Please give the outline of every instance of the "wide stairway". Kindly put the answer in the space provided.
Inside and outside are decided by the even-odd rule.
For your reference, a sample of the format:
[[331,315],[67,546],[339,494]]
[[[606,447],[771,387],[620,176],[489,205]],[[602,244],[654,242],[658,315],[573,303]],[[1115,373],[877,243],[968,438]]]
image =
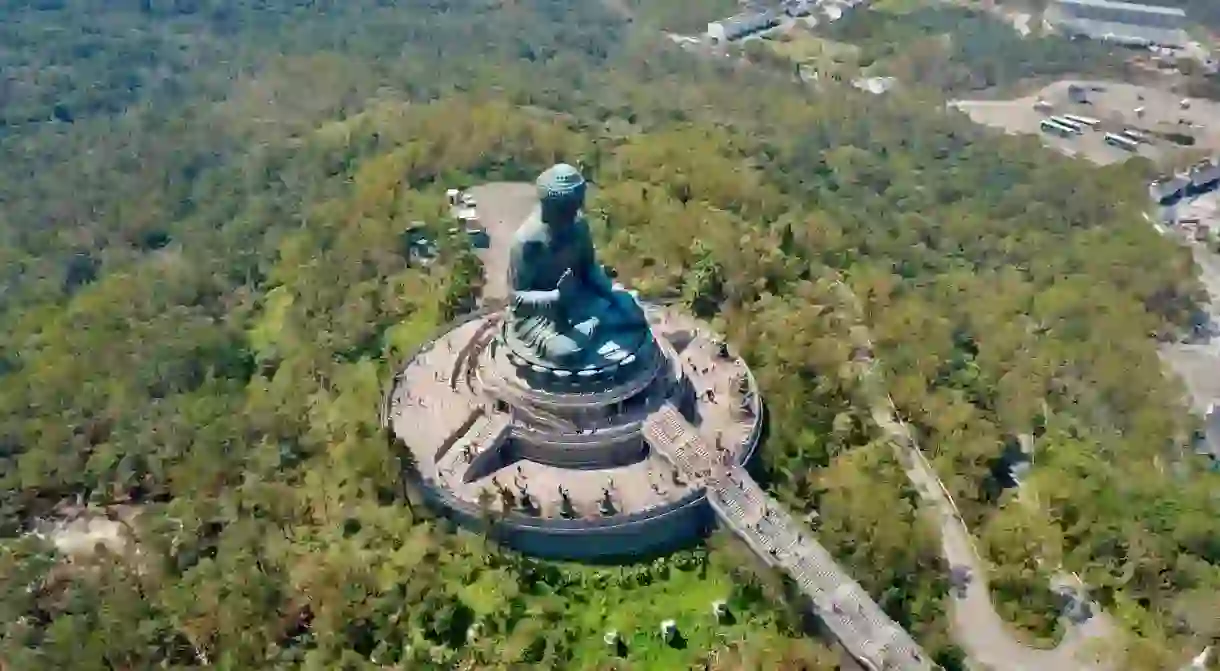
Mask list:
[[697,433],[672,405],[667,404],[649,416],[644,425],[644,437],[657,452],[668,459],[688,477],[704,484],[710,503],[724,524],[740,537],[768,564],[785,571],[811,601],[820,619],[854,657],[872,671],[919,670],[935,668],[909,634],[889,618],[860,586],[840,568],[833,558],[808,531],[757,485],[745,470],[734,462],[727,466],[709,449]]

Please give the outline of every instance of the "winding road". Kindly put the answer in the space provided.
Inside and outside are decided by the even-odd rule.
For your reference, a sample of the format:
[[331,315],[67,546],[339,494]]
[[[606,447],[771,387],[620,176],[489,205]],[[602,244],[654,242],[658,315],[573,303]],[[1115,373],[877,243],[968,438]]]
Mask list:
[[[972,667],[994,671],[1108,671],[1115,668],[1114,661],[1103,658],[1109,643],[1117,633],[1111,621],[1091,602],[1088,610],[1094,615],[1081,622],[1066,620],[1066,635],[1056,648],[1048,650],[1031,647],[1018,640],[995,608],[988,588],[986,567],[951,496],[923,452],[910,429],[900,420],[892,399],[886,391],[874,352],[872,339],[857,298],[841,280],[835,284],[844,302],[853,308],[859,341],[854,343],[861,356],[857,359],[866,365],[862,380],[873,420],[887,435],[908,478],[920,493],[922,501],[934,510],[938,518],[943,555],[950,566],[968,568],[972,577],[965,590],[954,602],[952,629],[955,641],[967,654]],[[1067,576],[1056,576],[1056,582],[1068,582]]]
[[[968,531],[948,493],[905,426],[894,419],[892,407],[877,405],[872,412],[874,420],[891,438],[909,480],[920,491],[924,502],[934,507],[939,518],[943,554],[950,566],[967,566],[973,577],[962,597],[956,600],[953,610],[953,629],[955,640],[967,653],[970,659],[985,668],[997,671],[1078,671],[1110,669],[1110,665],[1097,660],[1108,639],[1115,631],[1105,615],[1094,615],[1081,623],[1067,622],[1067,631],[1059,646],[1050,650],[1033,648],[1018,641],[992,604],[986,578],[987,572]],[[1091,611],[1096,612],[1096,605],[1091,604]]]

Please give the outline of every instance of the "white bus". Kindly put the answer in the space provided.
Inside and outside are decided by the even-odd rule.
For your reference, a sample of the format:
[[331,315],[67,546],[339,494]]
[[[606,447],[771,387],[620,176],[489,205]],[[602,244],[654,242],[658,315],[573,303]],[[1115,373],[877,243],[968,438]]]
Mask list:
[[1100,123],[1099,119],[1070,114],[1064,114],[1063,118],[1074,122],[1092,127]]
[[1124,136],[1111,133],[1107,133],[1104,137],[1106,143],[1127,151],[1136,151],[1138,148],[1138,144],[1136,141]]
[[1080,134],[1080,132],[1053,119],[1043,119],[1040,124],[1042,132],[1058,135],[1065,138]]
[[1051,117],[1049,120],[1061,126],[1068,128],[1075,134],[1082,135],[1083,133],[1084,126],[1078,123],[1062,117]]

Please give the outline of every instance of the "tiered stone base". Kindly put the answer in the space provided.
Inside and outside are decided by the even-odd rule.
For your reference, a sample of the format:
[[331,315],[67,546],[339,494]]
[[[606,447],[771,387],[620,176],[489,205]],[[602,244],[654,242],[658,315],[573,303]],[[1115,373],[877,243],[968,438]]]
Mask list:
[[[745,461],[757,443],[761,419],[754,382],[743,362],[722,352],[707,326],[673,310],[649,307],[648,312],[655,340],[629,368],[632,373],[606,377],[600,384],[557,384],[530,379],[495,341],[499,314],[484,315],[449,329],[411,358],[396,378],[386,402],[386,424],[391,436],[412,456],[425,497],[440,510],[472,528],[485,529],[489,516],[496,520],[494,533],[504,542],[532,555],[594,560],[659,551],[698,537],[711,519],[702,488],[676,475],[673,465],[650,448],[641,431],[646,418],[667,403],[681,408],[707,445],[719,445],[732,461]],[[740,411],[736,379],[744,375],[753,394],[749,410]],[[525,488],[530,504],[523,507],[520,486]]]

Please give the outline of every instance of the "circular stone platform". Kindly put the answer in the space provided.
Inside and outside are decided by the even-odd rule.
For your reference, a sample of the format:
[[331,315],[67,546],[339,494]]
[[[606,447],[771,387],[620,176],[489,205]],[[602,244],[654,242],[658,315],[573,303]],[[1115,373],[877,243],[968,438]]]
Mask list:
[[388,390],[382,417],[391,436],[413,457],[422,489],[430,504],[465,526],[482,531],[491,528],[499,540],[530,554],[567,559],[601,559],[661,551],[687,543],[704,532],[712,518],[701,484],[680,476],[672,463],[648,445],[641,430],[646,418],[665,407],[677,408],[708,446],[722,446],[726,458],[742,464],[754,450],[760,433],[761,415],[756,385],[747,367],[702,323],[676,309],[645,305],[654,340],[641,359],[623,368],[623,374],[583,382],[528,379],[508,357],[499,336],[503,311],[472,315],[450,327],[409,359]]

